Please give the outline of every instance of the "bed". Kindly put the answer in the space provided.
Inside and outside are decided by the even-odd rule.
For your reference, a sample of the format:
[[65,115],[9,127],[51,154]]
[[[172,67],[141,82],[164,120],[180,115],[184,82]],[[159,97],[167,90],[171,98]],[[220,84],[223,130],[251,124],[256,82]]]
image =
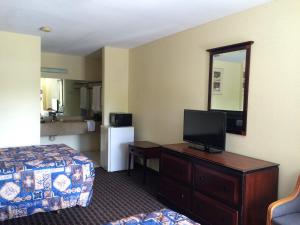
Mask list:
[[187,217],[183,215],[173,211],[169,209],[161,209],[163,210],[156,211],[148,214],[144,214],[144,213],[133,216],[128,217],[106,224],[107,225],[163,225],[199,225],[201,224],[195,222]]
[[95,175],[93,164],[88,158],[82,155],[75,150],[63,144],[58,145],[48,145],[8,148],[4,148],[0,149],[0,221],[30,215],[39,212],[44,212],[57,210],[72,207],[77,205],[85,207],[89,205],[92,194],[92,188]]

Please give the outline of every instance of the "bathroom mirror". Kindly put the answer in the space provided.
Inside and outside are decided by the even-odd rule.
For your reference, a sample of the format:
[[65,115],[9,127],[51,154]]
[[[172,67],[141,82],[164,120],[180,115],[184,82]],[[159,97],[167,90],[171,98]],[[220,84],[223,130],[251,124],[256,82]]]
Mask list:
[[99,81],[72,80],[67,79],[47,78],[41,78],[40,94],[41,106],[41,116],[48,116],[50,112],[54,112],[60,115],[72,117],[80,116],[84,118],[93,118],[99,120],[101,113],[101,82]]
[[41,78],[40,87],[40,93],[41,107],[41,111],[60,111],[62,110],[63,100],[63,79],[47,78]]
[[249,82],[249,74],[250,62],[251,46],[254,42],[252,41],[206,50],[210,53],[209,76],[208,101],[208,110],[223,111],[227,113],[227,132],[232,133],[246,135],[247,121],[248,92]]

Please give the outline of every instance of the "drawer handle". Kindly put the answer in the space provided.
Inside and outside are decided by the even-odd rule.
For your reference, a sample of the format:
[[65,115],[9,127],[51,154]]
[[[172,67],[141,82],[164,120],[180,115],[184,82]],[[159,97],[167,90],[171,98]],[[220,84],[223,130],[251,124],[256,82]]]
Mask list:
[[181,194],[180,197],[182,200],[184,198],[184,194]]

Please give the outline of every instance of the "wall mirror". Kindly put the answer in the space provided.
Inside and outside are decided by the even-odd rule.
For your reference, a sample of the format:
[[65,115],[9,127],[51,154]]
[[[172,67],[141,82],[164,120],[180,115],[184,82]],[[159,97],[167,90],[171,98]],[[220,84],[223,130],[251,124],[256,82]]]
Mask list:
[[80,116],[84,118],[92,118],[99,117],[101,113],[101,81],[71,80],[67,79],[47,78],[41,78],[40,87],[41,114],[41,116],[47,117],[49,114],[49,112],[54,112],[59,115],[63,116],[72,117],[76,117]]
[[250,41],[237,44],[221,47],[206,50],[210,53],[208,100],[208,110],[223,111],[227,113],[227,132],[237,134],[246,135],[247,119],[248,93],[251,45],[255,42]]

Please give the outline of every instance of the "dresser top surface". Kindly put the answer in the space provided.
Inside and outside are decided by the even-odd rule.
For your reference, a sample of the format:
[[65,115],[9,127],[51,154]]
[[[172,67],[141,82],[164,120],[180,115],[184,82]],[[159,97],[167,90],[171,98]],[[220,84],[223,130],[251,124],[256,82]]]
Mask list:
[[216,164],[220,165],[236,170],[243,172],[249,172],[276,166],[279,166],[279,164],[267,161],[257,159],[249,157],[226,151],[219,153],[209,153],[204,151],[198,150],[188,147],[188,144],[184,143],[176,144],[165,145],[161,146],[166,149],[174,151],[189,156],[210,162]]

